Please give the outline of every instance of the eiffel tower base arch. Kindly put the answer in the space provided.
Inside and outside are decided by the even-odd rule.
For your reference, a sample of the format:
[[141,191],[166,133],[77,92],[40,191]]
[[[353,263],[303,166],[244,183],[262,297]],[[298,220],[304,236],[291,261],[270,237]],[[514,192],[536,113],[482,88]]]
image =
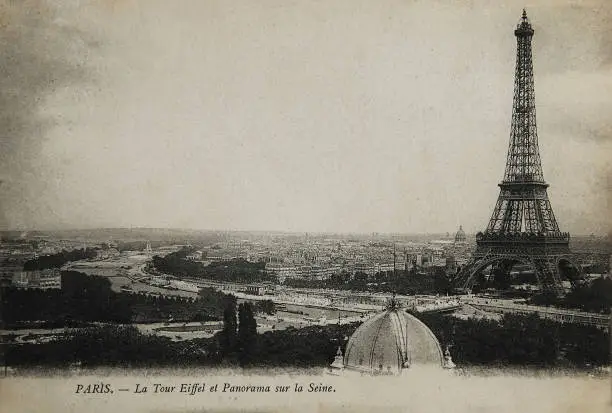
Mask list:
[[538,284],[542,292],[551,293],[558,296],[563,295],[565,291],[563,284],[563,275],[561,271],[562,266],[572,268],[574,273],[572,277],[568,279],[573,285],[582,279],[582,271],[575,258],[567,245],[556,245],[552,247],[543,244],[525,243],[521,245],[516,245],[504,239],[504,245],[491,246],[483,245],[478,245],[476,251],[471,259],[456,276],[453,283],[457,291],[471,291],[478,281],[479,276],[486,267],[495,266],[499,269],[498,275],[509,277],[509,272],[517,262],[528,266],[533,270]]

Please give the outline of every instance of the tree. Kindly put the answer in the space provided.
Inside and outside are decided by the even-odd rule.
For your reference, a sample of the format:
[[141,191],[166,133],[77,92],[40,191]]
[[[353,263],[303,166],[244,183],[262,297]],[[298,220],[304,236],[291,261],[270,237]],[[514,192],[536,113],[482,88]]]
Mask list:
[[90,258],[94,258],[97,254],[97,249],[85,248],[87,249],[76,249],[70,252],[65,250],[59,253],[51,255],[47,255],[35,258],[25,262],[23,267],[25,271],[30,271],[54,268],[59,268],[68,262],[81,260]]
[[511,281],[509,275],[505,273],[504,268],[500,267],[501,268],[496,268],[492,271],[493,279],[493,285],[496,289],[501,290],[505,290],[509,289],[511,285]]
[[224,305],[223,318],[224,326],[220,338],[220,347],[222,355],[226,357],[234,353],[236,349],[237,339],[237,330],[236,307],[236,303],[234,299],[226,298]]
[[272,315],[276,313],[276,307],[274,301],[270,300],[261,300],[256,302],[255,307],[257,312]]
[[556,294],[552,291],[548,290],[545,290],[540,293],[535,295],[531,299],[531,303],[538,305],[543,305],[547,306],[556,305],[560,302]]
[[586,311],[604,312],[605,313],[609,312],[612,305],[612,280],[607,278],[602,277],[594,280],[590,285],[578,285],[566,296],[564,302],[567,306],[582,309]]
[[445,272],[444,268],[439,267],[435,269],[434,278],[434,289],[436,293],[443,294],[448,294],[451,290],[451,285],[450,281]]
[[240,303],[238,310],[239,314],[238,315],[239,322],[238,331],[238,338],[239,356],[241,365],[247,365],[252,361],[253,355],[255,352],[257,337],[257,324],[253,312],[253,307],[250,302]]

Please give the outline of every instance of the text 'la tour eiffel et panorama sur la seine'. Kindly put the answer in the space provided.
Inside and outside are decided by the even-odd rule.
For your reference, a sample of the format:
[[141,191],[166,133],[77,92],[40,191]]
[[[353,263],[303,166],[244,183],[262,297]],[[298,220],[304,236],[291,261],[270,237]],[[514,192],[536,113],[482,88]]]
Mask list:
[[109,383],[99,382],[95,383],[77,384],[75,390],[75,394],[113,394],[117,392],[127,392],[135,394],[159,394],[178,393],[186,395],[195,395],[199,393],[287,393],[291,392],[300,393],[304,392],[309,393],[330,393],[336,391],[333,386],[320,383],[316,383],[312,382],[303,384],[297,383],[274,385],[238,385],[227,382],[210,384],[202,382],[170,384],[164,384],[158,383],[146,384],[136,383],[134,387],[130,388],[125,388],[115,387]]

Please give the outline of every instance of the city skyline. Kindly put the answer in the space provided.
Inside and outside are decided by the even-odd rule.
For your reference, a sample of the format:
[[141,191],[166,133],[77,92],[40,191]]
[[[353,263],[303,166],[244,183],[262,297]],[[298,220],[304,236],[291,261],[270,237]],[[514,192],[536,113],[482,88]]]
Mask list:
[[610,43],[612,8],[602,1],[576,4],[545,1],[498,6],[477,0],[466,6],[386,1],[376,6],[364,3],[265,5],[190,2],[180,11],[160,2],[118,2],[102,4],[51,6],[44,1],[29,2],[41,11],[36,18],[11,5],[3,31],[19,39],[14,49],[3,50],[9,88],[2,99],[3,128],[13,135],[3,141],[0,191],[3,198],[0,230],[79,229],[130,227],[307,233],[399,234],[452,233],[461,225],[470,235],[485,229],[502,179],[510,128],[515,51],[514,29],[524,5],[535,27],[534,48],[535,95],[544,179],[550,184],[549,195],[561,229],[577,235],[610,233],[610,171],[612,88]]

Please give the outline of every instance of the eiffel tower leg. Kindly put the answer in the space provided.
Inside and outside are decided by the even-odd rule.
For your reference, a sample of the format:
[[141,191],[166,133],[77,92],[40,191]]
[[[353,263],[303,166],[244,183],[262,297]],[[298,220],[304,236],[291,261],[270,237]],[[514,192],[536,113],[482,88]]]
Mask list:
[[491,266],[493,279],[496,284],[505,282],[499,278],[509,277],[511,268],[514,266],[515,260],[500,256],[494,256],[492,257],[485,257],[479,260],[474,261],[464,276],[463,286],[462,287],[466,289],[472,289],[479,280],[479,276],[483,270],[490,266]]
[[534,264],[536,272],[536,276],[543,290],[553,293],[556,295],[562,295],[564,291],[555,257],[548,257],[544,256],[542,257],[534,257]]
[[454,284],[456,288],[471,290],[477,282],[479,274],[488,266],[498,262],[501,258],[494,256],[492,257],[484,255],[486,256],[479,256],[475,257],[467,264],[463,268],[454,280]]
[[451,281],[455,289],[471,289],[472,285],[471,279],[474,275],[475,269],[475,265],[477,265],[479,261],[473,259],[462,267],[460,271],[456,275],[452,281]]

